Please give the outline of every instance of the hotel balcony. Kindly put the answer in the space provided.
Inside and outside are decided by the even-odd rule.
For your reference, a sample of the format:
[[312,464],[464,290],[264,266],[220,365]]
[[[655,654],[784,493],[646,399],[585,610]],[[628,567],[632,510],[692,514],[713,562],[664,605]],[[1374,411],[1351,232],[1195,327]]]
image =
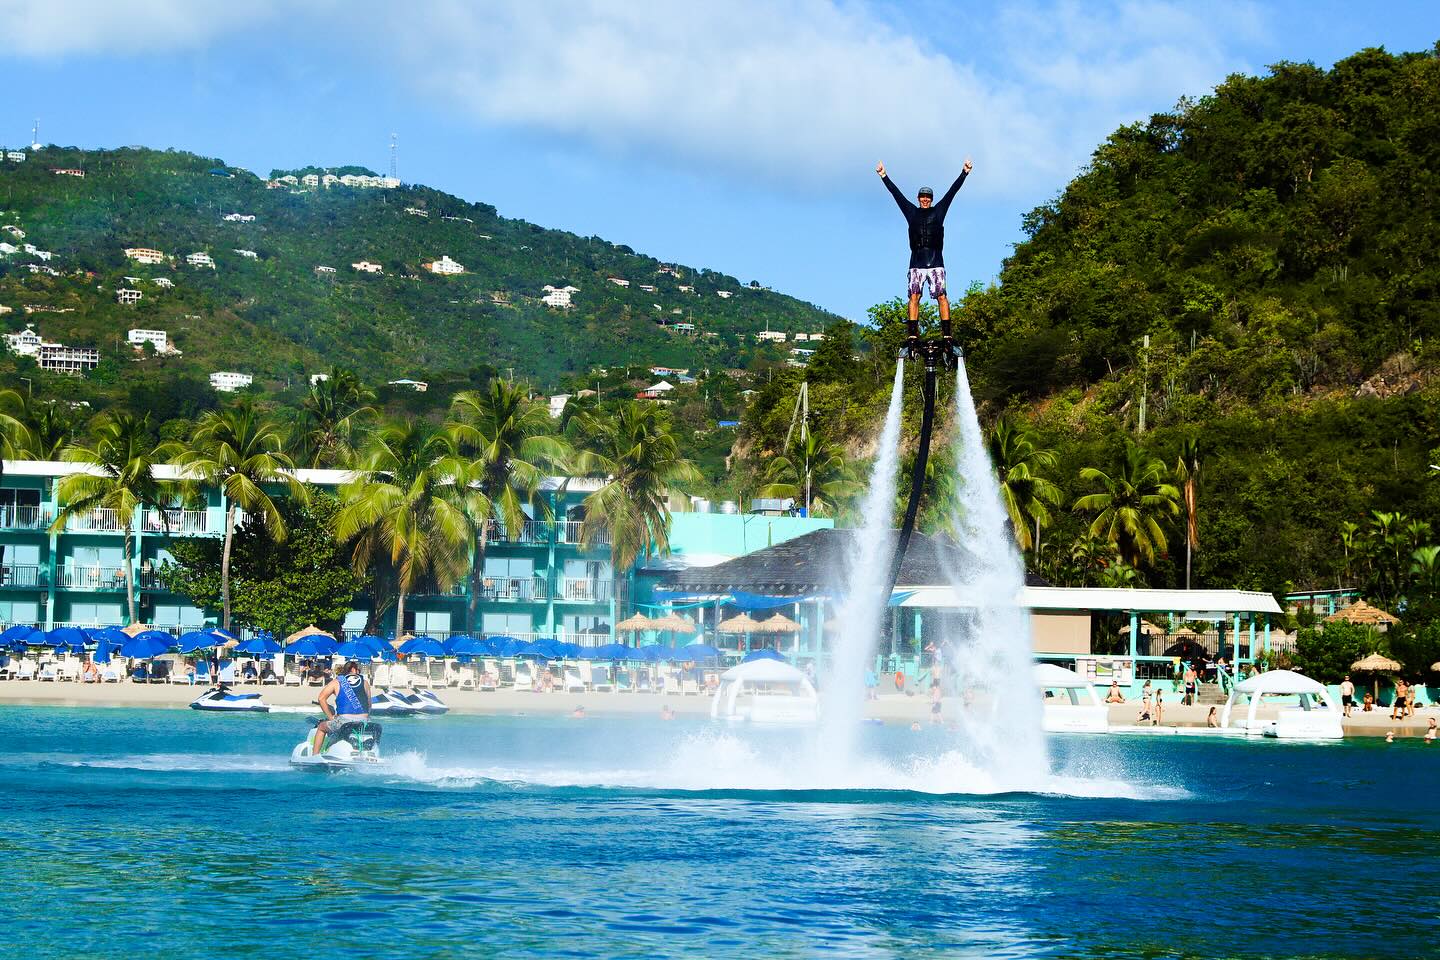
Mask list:
[[146,510],[144,516],[143,527],[144,533],[168,533],[172,535],[188,535],[210,533],[208,510],[168,509],[162,511],[151,508]]
[[38,505],[0,506],[0,529],[17,530],[42,530],[48,527],[52,519],[51,514]]
[[105,591],[123,591],[125,587],[125,575],[123,567],[85,566],[60,566],[56,572],[56,586],[67,589]]
[[17,589],[36,588],[44,586],[46,582],[47,569],[41,566],[33,565],[2,565],[0,569],[0,588],[13,588]]
[[[583,521],[575,520],[560,521],[555,524],[556,534],[556,543],[579,546],[582,538]],[[597,547],[608,546],[610,541],[608,533],[598,530],[592,544]]]
[[65,528],[66,532],[123,532],[128,525],[114,509],[96,508],[91,510],[72,514],[67,518]]
[[523,521],[522,528],[514,539],[507,536],[506,526],[502,521],[492,520],[488,521],[487,532],[487,541],[491,544],[506,543],[532,545],[549,544],[551,537],[551,524],[545,521],[529,520]]
[[608,580],[577,578],[563,578],[556,583],[556,601],[585,603],[592,602],[609,602],[613,597],[613,581]]
[[482,599],[488,601],[514,601],[518,602],[545,601],[547,597],[547,585],[545,579],[530,577],[532,578],[485,578],[482,583]]

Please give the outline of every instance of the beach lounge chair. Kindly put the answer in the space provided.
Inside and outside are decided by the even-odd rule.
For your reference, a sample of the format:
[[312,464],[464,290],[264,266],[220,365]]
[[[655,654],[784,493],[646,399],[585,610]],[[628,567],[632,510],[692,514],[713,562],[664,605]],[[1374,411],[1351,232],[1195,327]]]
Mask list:
[[283,686],[293,686],[298,687],[303,686],[303,681],[299,675],[291,671],[287,670],[284,676]]
[[517,690],[534,690],[534,676],[529,666],[524,664],[516,664],[514,670],[513,688]]
[[55,662],[47,662],[40,667],[35,678],[40,681],[55,681],[57,677],[57,668]]
[[474,673],[467,667],[462,667],[458,661],[451,660],[446,662],[444,674],[444,681],[446,686],[457,687],[462,687],[468,677],[471,689],[474,684]]
[[175,663],[166,679],[170,684],[184,684],[191,685],[195,682],[192,670],[188,665],[181,663]]
[[219,682],[230,685],[236,684],[236,665],[233,660],[221,661],[219,665],[218,678]]
[[15,677],[18,680],[34,680],[38,672],[38,668],[36,662],[27,658],[22,657],[17,664],[17,671]]
[[476,670],[473,666],[457,667],[455,674],[455,686],[461,690],[475,690],[477,685],[477,677]]
[[149,667],[146,664],[142,663],[130,670],[129,676],[132,682],[139,683],[144,683],[149,682],[151,676]]
[[125,663],[123,658],[113,657],[109,662],[101,666],[100,679],[101,683],[118,683],[125,674]]
[[682,695],[699,695],[701,692],[699,683],[692,678],[688,677],[681,680],[680,687],[680,691]]
[[454,661],[438,660],[427,661],[427,669],[425,679],[426,684],[432,688],[442,689],[449,685],[450,669],[452,665],[458,667]]
[[208,661],[202,660],[195,664],[194,683],[199,684],[208,684],[210,681],[210,669]]
[[590,669],[590,688],[597,692],[615,692],[617,688],[611,680],[609,668],[601,665],[592,665]]
[[402,687],[412,685],[410,669],[404,664],[397,663],[391,666],[390,687]]
[[16,661],[12,658],[5,658],[3,664],[0,664],[0,680],[4,680],[13,679],[16,671]]
[[79,661],[67,656],[64,660],[60,661],[57,665],[57,681],[78,682],[80,678]]
[[385,687],[389,686],[391,673],[391,665],[383,662],[375,666],[371,680],[372,686],[377,687]]
[[493,660],[485,660],[480,663],[478,669],[476,689],[482,691],[495,691],[500,682],[502,675],[498,662]]
[[580,672],[578,667],[567,667],[564,672],[563,687],[563,692],[579,692],[583,693],[587,691],[587,685]]

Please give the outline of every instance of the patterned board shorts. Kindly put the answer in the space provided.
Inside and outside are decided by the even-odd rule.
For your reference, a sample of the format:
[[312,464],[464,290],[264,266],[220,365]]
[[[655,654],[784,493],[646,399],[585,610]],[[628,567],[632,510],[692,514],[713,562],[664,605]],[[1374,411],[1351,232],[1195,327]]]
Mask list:
[[922,295],[924,284],[929,284],[932,297],[937,300],[946,295],[945,282],[945,267],[933,267],[931,268],[910,268],[908,272],[908,295],[913,297]]

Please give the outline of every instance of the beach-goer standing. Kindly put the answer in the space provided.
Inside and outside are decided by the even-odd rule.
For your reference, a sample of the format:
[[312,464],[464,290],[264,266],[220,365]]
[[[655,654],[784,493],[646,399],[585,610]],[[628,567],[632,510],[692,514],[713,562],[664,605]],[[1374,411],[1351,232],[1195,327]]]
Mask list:
[[1424,736],[1424,740],[1427,744],[1433,742],[1437,739],[1437,733],[1440,733],[1440,727],[1437,727],[1437,722],[1436,718],[1432,717],[1428,719],[1428,724],[1426,732]]
[[1142,704],[1139,715],[1137,717],[1137,723],[1143,723],[1152,719],[1151,695],[1147,684],[1146,688],[1142,692]]
[[918,315],[921,296],[926,284],[939,307],[942,336],[948,345],[953,344],[949,301],[946,291],[943,255],[944,220],[953,199],[974,166],[967,157],[960,174],[939,202],[935,203],[933,189],[927,186],[920,189],[915,203],[910,202],[888,176],[883,162],[877,164],[876,171],[895,200],[907,222],[911,254],[907,278],[908,302],[907,344],[913,349],[919,342]]
[[1207,716],[1207,727],[1212,728],[1219,728],[1219,721],[1217,712],[1218,708],[1214,706],[1211,706]]
[[1403,678],[1396,678],[1394,685],[1394,699],[1392,705],[1391,719],[1404,719],[1406,713],[1408,686]]
[[1184,674],[1185,695],[1184,700],[1185,705],[1194,705],[1196,697],[1198,676],[1192,663],[1187,662]]
[[1340,687],[1341,698],[1344,717],[1350,717],[1354,706],[1354,694],[1355,690],[1354,685],[1349,676],[1350,675],[1346,675]]
[[1163,718],[1163,694],[1159,691],[1155,691],[1152,725],[1159,726]]
[[942,692],[941,685],[938,679],[932,680],[930,691],[931,709],[931,722],[938,724],[942,722]]

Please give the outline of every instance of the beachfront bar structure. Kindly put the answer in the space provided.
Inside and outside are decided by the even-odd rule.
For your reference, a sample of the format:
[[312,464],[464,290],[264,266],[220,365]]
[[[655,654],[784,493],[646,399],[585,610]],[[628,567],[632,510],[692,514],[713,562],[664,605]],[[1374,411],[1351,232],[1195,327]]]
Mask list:
[[[102,509],[71,517],[63,531],[49,531],[61,507],[55,497],[59,479],[88,468],[80,463],[6,460],[0,492],[0,626],[21,623],[43,627],[125,625],[126,616],[123,538],[127,525],[134,539],[133,573],[139,621],[177,632],[216,622],[216,611],[201,609],[166,587],[161,571],[173,559],[170,548],[179,537],[223,537],[227,502],[218,489],[206,489],[164,511],[146,508],[127,518]],[[613,626],[633,605],[635,570],[614,575],[607,543],[586,550],[580,545],[585,497],[596,488],[596,480],[551,478],[542,484],[537,506],[527,506],[522,530],[509,532],[493,521],[488,535],[476,632],[527,639],[554,637],[584,644],[609,642]],[[799,517],[714,513],[673,513],[670,564],[711,564],[830,525],[832,521]],[[469,578],[443,594],[428,591],[407,597],[406,623],[395,625],[393,609],[383,616],[377,628],[391,634],[426,634],[440,639],[467,630]],[[296,472],[302,482],[333,493],[353,476],[347,471],[303,469]],[[360,633],[371,617],[371,597],[359,595],[343,625],[346,633]],[[177,467],[162,465],[155,472],[161,480],[179,480]]]
[[[1064,665],[1099,684],[1116,680],[1126,685],[1154,677],[1170,678],[1176,657],[1224,656],[1233,663],[1245,663],[1271,648],[1271,620],[1283,611],[1271,593],[1236,590],[1176,590],[1057,587],[1029,574],[1015,602],[1029,611],[1031,643],[1036,660]],[[746,646],[773,646],[794,660],[823,660],[838,626],[834,621],[837,600],[847,590],[843,570],[856,531],[824,529],[718,564],[675,571],[658,578],[649,601],[686,610],[708,610],[715,623],[743,612],[753,615],[780,611],[802,626],[798,632],[782,635],[742,634],[735,641]],[[875,671],[881,676],[899,673],[923,682],[935,643],[949,637],[979,598],[962,596],[950,584],[949,572],[968,563],[963,549],[947,538],[916,534],[902,563],[884,635],[876,638]]]

